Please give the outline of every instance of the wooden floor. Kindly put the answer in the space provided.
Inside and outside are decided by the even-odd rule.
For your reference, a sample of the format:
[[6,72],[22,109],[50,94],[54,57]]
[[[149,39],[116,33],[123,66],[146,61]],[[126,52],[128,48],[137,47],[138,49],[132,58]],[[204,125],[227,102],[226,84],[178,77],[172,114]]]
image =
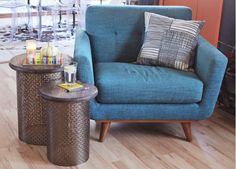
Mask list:
[[[187,142],[182,139],[184,136],[181,126],[178,124],[112,124],[108,135],[104,143],[98,142],[98,126],[96,126],[94,121],[91,121],[90,152],[90,157],[87,163],[71,168],[92,169],[147,169],[145,168],[157,169],[234,169],[235,149],[235,135],[234,116],[228,114],[216,109],[215,113],[209,120],[193,123],[193,139],[192,143]],[[46,147],[42,146],[38,146],[28,145],[18,140],[17,131],[17,116],[16,95],[15,72],[9,69],[8,64],[0,64],[0,77],[1,81],[0,86],[0,169],[44,169],[63,168],[51,164],[46,157]]]

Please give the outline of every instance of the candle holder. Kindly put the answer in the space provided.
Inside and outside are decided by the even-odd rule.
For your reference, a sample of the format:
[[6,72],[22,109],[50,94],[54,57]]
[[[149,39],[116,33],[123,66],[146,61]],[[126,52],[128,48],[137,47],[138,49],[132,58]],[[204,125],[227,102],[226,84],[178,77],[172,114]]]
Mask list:
[[27,66],[27,65],[31,66],[34,65],[38,66],[43,65],[50,65],[54,66],[56,65],[61,66],[63,62],[63,60],[62,53],[58,51],[58,49],[52,44],[48,43],[47,47],[42,47],[40,51],[41,52],[36,52],[36,41],[34,40],[27,40],[26,43],[26,56],[22,63],[23,65]]
[[26,43],[26,64],[35,64],[36,58],[36,41],[34,40],[27,40]]

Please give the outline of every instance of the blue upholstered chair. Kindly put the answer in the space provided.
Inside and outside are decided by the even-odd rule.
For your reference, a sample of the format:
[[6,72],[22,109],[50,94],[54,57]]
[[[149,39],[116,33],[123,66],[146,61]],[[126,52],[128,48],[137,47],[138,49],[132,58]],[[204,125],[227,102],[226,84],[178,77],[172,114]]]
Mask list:
[[200,36],[195,58],[195,72],[188,72],[157,66],[147,66],[134,64],[139,53],[144,37],[144,11],[148,11],[175,18],[190,20],[192,17],[191,9],[184,7],[135,6],[92,6],[87,9],[86,18],[86,31],[78,30],[76,37],[74,58],[78,63],[78,78],[84,82],[97,85],[98,91],[98,96],[90,102],[90,107],[91,119],[101,122],[100,141],[103,141],[108,131],[111,122],[176,122],[181,123],[188,141],[192,140],[191,131],[191,122],[206,119],[213,113],[217,99],[227,63],[226,57],[208,42]]

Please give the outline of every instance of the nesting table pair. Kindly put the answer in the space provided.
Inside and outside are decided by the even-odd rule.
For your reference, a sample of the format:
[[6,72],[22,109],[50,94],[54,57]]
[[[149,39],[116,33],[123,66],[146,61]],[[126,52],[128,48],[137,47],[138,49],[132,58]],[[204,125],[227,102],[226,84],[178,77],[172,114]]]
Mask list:
[[17,95],[18,123],[18,131],[19,139],[25,143],[37,145],[47,145],[47,156],[50,161],[55,164],[65,166],[70,166],[82,163],[88,160],[89,156],[89,112],[88,108],[89,100],[94,98],[97,94],[97,90],[95,86],[87,84],[83,84],[83,89],[75,92],[68,92],[57,86],[63,79],[63,67],[71,63],[73,58],[63,55],[63,66],[53,65],[36,65],[38,66],[32,65],[23,66],[22,63],[25,55],[19,55],[11,59],[9,66],[16,71]]

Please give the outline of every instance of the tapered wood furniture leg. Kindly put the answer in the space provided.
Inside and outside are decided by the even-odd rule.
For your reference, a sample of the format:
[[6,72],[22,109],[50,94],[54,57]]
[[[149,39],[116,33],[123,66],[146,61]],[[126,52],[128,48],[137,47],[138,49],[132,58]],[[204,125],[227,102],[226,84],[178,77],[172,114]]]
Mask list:
[[181,124],[185,134],[186,138],[187,141],[191,142],[192,140],[191,124],[191,123],[192,122],[182,122]]
[[104,141],[109,129],[111,122],[102,122],[101,125],[100,136],[99,141],[102,142]]

